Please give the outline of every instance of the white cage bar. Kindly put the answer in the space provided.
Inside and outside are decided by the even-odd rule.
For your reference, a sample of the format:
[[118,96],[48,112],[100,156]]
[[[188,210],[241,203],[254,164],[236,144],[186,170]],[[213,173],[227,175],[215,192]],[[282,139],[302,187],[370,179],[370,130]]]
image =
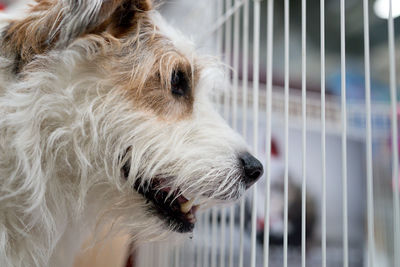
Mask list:
[[[242,63],[243,67],[242,74],[242,118],[243,118],[247,118],[248,98],[247,100],[248,92],[248,63],[249,59],[248,55],[249,51],[249,0],[245,0],[243,8],[243,41],[243,54]],[[240,236],[239,253],[239,260],[238,267],[244,267],[244,234],[245,212],[245,197],[240,202],[240,228],[239,232]],[[247,119],[242,119],[242,134],[243,138],[247,141]]]
[[306,267],[306,198],[307,186],[306,163],[307,147],[306,140],[307,134],[307,130],[306,100],[307,102],[306,93],[306,74],[307,70],[306,57],[306,0],[302,0],[301,4],[302,6],[301,11],[302,23],[302,27],[301,31],[302,35],[302,89],[301,87],[302,93],[302,243],[302,267]]
[[284,176],[284,222],[283,245],[283,266],[286,267],[288,266],[288,259],[287,261],[288,253],[288,200],[289,166],[289,85],[290,87],[289,80],[289,29],[290,28],[289,21],[289,0],[285,0],[284,3],[284,67],[285,65],[284,74],[284,84],[285,110],[284,114],[285,118],[285,126],[284,137],[285,135],[284,148],[285,150],[284,155],[285,159],[284,160],[285,167]]
[[394,266],[400,266],[400,255],[395,251],[400,251],[400,209],[399,176],[399,172],[398,139],[396,138],[398,135],[398,125],[396,112],[397,106],[396,70],[395,60],[396,56],[395,49],[394,30],[393,7],[393,0],[389,0],[389,7],[388,32],[389,39],[388,41],[389,51],[390,77],[391,110],[392,127],[392,175],[394,182],[393,207],[393,215],[394,219],[393,223],[394,229]]
[[[348,267],[348,222],[347,199],[347,112],[346,89],[346,59],[345,52],[346,54],[345,37],[345,0],[341,0],[340,5],[340,11],[341,47],[341,98],[342,130],[342,196],[342,213],[343,221],[342,219],[343,229],[343,266]],[[326,220],[323,224],[326,225]]]
[[369,24],[369,5],[367,0],[363,0],[363,7],[364,29],[364,53],[365,63],[364,61],[365,69],[365,84],[366,128],[366,143],[367,187],[367,215],[368,225],[367,229],[368,233],[368,259],[369,267],[373,267],[375,264],[375,247],[374,224],[374,215],[373,192],[373,177],[372,154],[372,142],[371,107],[371,95],[370,52]]
[[[254,28],[253,35],[254,33],[253,48],[253,118],[253,153],[256,157],[258,154],[258,137],[259,103],[259,67],[260,59],[259,61],[260,38],[260,12],[261,7],[260,0],[254,0]],[[256,229],[257,195],[257,184],[254,184],[252,191],[252,205],[251,228],[251,256],[250,267],[256,267]]]
[[325,72],[325,0],[321,0],[320,3],[320,42],[321,56],[320,54],[321,62],[321,146],[322,168],[322,185],[321,216],[321,244],[322,262],[321,266],[326,267],[327,258],[326,255],[326,113],[326,89],[325,85],[326,81]]
[[267,105],[266,110],[266,125],[267,129],[266,134],[266,147],[265,180],[266,178],[265,187],[265,206],[264,223],[265,221],[264,230],[264,267],[269,266],[269,252],[270,216],[270,188],[271,184],[270,177],[271,145],[272,137],[271,139],[272,111],[272,86],[273,78],[272,80],[273,71],[272,73],[273,55],[273,16],[274,0],[268,0],[268,15],[267,38],[267,86],[266,101]]

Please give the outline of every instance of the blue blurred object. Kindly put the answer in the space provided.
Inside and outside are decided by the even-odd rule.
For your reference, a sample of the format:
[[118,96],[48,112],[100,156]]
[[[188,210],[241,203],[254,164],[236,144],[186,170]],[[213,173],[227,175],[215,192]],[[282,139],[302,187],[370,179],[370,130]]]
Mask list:
[[[347,95],[346,99],[350,101],[353,100],[365,100],[365,77],[364,75],[352,70],[348,70],[346,74],[346,79]],[[390,102],[390,93],[389,86],[381,82],[371,79],[371,101],[376,102]],[[327,79],[327,90],[334,95],[341,96],[341,75],[339,71]],[[399,94],[398,95],[398,99],[400,99]]]

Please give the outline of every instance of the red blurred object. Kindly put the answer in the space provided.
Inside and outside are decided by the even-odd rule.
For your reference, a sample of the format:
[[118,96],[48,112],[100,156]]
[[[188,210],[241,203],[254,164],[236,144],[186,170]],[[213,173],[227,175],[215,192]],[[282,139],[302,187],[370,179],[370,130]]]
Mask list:
[[276,143],[274,139],[272,139],[271,144],[271,155],[276,157],[279,156],[279,151]]
[[6,7],[6,5],[2,3],[0,3],[0,10],[4,10]]
[[256,224],[257,226],[257,231],[260,231],[264,229],[264,218],[257,218]]

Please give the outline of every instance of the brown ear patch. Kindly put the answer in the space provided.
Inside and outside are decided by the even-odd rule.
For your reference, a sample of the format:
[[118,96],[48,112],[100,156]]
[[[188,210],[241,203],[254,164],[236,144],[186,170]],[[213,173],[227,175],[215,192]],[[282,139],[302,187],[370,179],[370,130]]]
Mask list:
[[150,11],[153,7],[151,0],[113,0],[111,1],[106,1],[103,6],[99,15],[98,21],[101,22],[91,29],[90,28],[90,33],[101,33],[99,32],[107,31],[116,37],[120,37],[133,29],[136,24],[138,17],[147,11]]
[[116,37],[120,37],[124,35],[134,29],[137,21],[146,11],[150,11],[152,9],[152,5],[151,1],[147,0],[122,0],[118,5],[114,12],[100,27],[100,29],[95,29],[94,31],[102,29],[106,30],[114,36]]
[[[54,4],[50,1],[46,0],[40,0],[37,4],[32,7],[29,16],[22,20],[16,21],[12,21],[3,33],[3,39],[1,44],[2,50],[9,54],[14,55],[17,60],[15,70],[17,73],[23,64],[32,60],[35,55],[44,53],[52,44],[48,42],[49,36],[50,26],[44,27],[44,25],[53,25],[57,26],[60,22],[60,18],[57,19],[53,14],[49,12],[48,16],[41,17],[37,14],[43,13],[54,8]],[[55,35],[55,39],[59,38]]]
[[60,1],[62,0],[36,0],[36,4],[32,6],[27,17],[21,20],[12,21],[3,33],[3,39],[1,43],[1,47],[3,51],[16,59],[16,64],[15,71],[17,72],[37,55],[43,54],[55,47],[60,48],[66,47],[76,39],[87,34],[100,34],[107,31],[116,37],[120,37],[135,27],[135,21],[147,11],[152,9],[152,0],[103,0],[102,5],[99,9],[96,8],[95,1],[89,0],[82,0],[78,3],[74,0]]
[[134,3],[137,8],[143,11],[148,11],[152,9],[153,7],[152,1],[150,0],[134,0],[135,3]]

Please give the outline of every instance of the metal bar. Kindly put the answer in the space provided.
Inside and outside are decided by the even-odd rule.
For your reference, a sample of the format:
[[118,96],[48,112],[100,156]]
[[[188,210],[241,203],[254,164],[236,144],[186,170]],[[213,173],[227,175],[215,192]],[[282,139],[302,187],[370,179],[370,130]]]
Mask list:
[[[186,243],[187,245],[186,247],[185,245],[184,259],[183,263],[189,262],[189,261],[193,263],[195,266],[196,262],[195,256],[196,252],[195,243],[193,240],[193,235],[192,233],[190,239],[188,239]],[[162,265],[159,262],[158,266]]]
[[171,255],[170,251],[171,252],[170,248],[165,246],[164,251],[165,254],[164,259],[166,261],[163,261],[167,264],[169,265],[167,266],[171,266],[170,259],[171,261],[170,256],[171,256],[170,253]]
[[307,120],[306,115],[306,71],[307,73],[306,66],[306,0],[302,0],[302,267],[306,267],[306,190],[307,186],[306,183],[307,179],[306,174],[306,137],[307,131],[306,124]]
[[217,208],[213,207],[212,210],[212,231],[211,242],[212,240],[211,247],[211,267],[216,267],[217,257],[216,251],[217,249],[216,245],[217,225],[217,217],[218,213],[217,212]]
[[[217,33],[217,56],[221,56],[223,43],[223,28],[221,24],[221,27],[218,28]],[[217,0],[217,17],[221,16],[222,13],[223,15],[223,0]]]
[[143,244],[141,247],[141,252],[142,250],[141,255],[142,255],[141,258],[140,263],[144,266],[149,266],[149,260],[150,256],[149,249],[149,245],[147,244]]
[[[232,40],[232,20],[230,15],[225,24],[225,54],[226,74],[227,84],[230,84],[231,72],[231,67],[230,69],[231,64]],[[221,207],[221,219],[220,226],[221,224],[220,241],[220,250],[219,267],[225,267],[225,263],[226,241],[226,207]],[[231,110],[230,107],[231,103],[230,90],[225,90],[224,95],[224,116],[226,121],[229,121],[229,118]],[[225,10],[229,10],[232,5],[232,0],[225,0]]]
[[165,250],[163,246],[160,245],[162,244],[156,244],[155,247],[155,254],[158,254],[159,255],[155,261],[155,265],[158,266],[160,266],[162,262],[165,262]]
[[[216,238],[217,232],[217,218],[218,212],[216,207],[213,207],[212,210],[211,236],[211,267],[216,267],[217,259],[217,236]],[[221,24],[217,29],[217,54],[220,58],[221,57],[223,49],[223,24]],[[223,7],[223,0],[217,0],[217,19],[218,19],[224,14]]]
[[[248,60],[249,46],[249,1],[245,1],[243,9],[243,62],[242,85],[242,135],[245,141],[247,138],[247,114],[248,100],[247,96],[248,92],[248,66],[249,58]],[[240,233],[239,256],[239,267],[243,267],[244,259],[244,221],[245,211],[244,213],[246,197],[243,197],[240,202]]]
[[326,90],[325,59],[326,55],[325,54],[325,0],[320,0],[320,17],[321,53],[321,139],[322,173],[322,187],[321,222],[321,238],[322,260],[322,267],[326,267],[326,97],[325,99]]
[[209,265],[209,252],[208,247],[209,243],[208,242],[210,235],[210,211],[206,211],[203,218],[204,220],[204,237],[203,242],[204,240],[203,247],[203,267],[208,267]]
[[[240,23],[240,9],[235,13],[234,18],[234,31],[233,54],[233,90],[232,117],[232,126],[235,131],[239,130],[238,129],[237,113],[238,111],[238,94],[239,72],[239,43],[240,27],[239,29]],[[240,0],[235,0],[235,4],[236,3]]]
[[390,78],[391,106],[392,142],[392,173],[394,189],[393,196],[393,215],[394,219],[393,223],[394,227],[394,266],[400,266],[400,257],[398,253],[400,250],[400,211],[399,176],[398,136],[397,108],[397,99],[396,76],[396,67],[395,60],[396,56],[395,51],[394,26],[393,11],[393,0],[389,0],[389,16],[388,20],[389,52]]
[[196,238],[194,243],[196,246],[196,250],[194,254],[196,261],[196,266],[199,267],[203,266],[202,259],[203,261],[203,256],[202,249],[205,249],[205,247],[202,247],[203,243],[202,241],[206,239],[205,228],[205,223],[203,219],[206,215],[204,212],[198,219],[199,222],[197,227],[198,231],[198,232],[202,233],[202,236],[201,237],[198,233],[194,233],[196,234],[195,238]]
[[[179,246],[175,248],[175,265],[173,266],[178,267],[180,266],[180,248]],[[153,258],[152,254],[150,254],[150,258]]]
[[[216,33],[216,54],[219,59],[223,58],[222,57],[223,51],[223,27],[219,27]],[[217,20],[222,13],[223,15],[223,1],[225,0],[217,0],[216,4],[216,8]],[[216,102],[218,111],[223,112],[223,97],[219,92],[216,96],[217,101]]]
[[226,247],[225,243],[226,235],[225,237],[226,231],[226,209],[227,208],[223,207],[221,209],[221,217],[220,225],[221,223],[220,242],[220,249],[219,266],[221,267],[225,267],[225,253]]
[[240,231],[239,256],[239,267],[243,267],[244,257],[244,217],[245,201],[245,197],[243,197],[240,202]]
[[158,246],[160,251],[161,256],[160,259],[159,266],[164,264],[168,262],[168,247],[167,247],[164,245],[159,244]]
[[[150,254],[151,255],[155,255],[157,254],[156,247],[154,243],[152,243],[150,247],[151,247]],[[157,265],[157,261],[158,259],[154,257],[152,257],[150,258],[150,262],[149,266],[155,266]]]
[[367,174],[367,200],[368,242],[368,259],[369,267],[373,267],[375,262],[374,220],[373,188],[373,178],[372,155],[372,133],[371,110],[371,97],[370,74],[370,57],[369,34],[369,13],[368,0],[363,0],[364,30],[364,47],[365,69],[365,91],[366,113],[366,152]]
[[[231,45],[232,37],[232,20],[230,16],[229,18],[226,22],[225,27],[225,45],[224,43],[225,48],[224,55],[225,53],[226,75],[227,83],[228,85],[230,81],[231,71],[230,65],[231,67],[231,61],[232,43]],[[231,102],[230,99],[230,90],[225,90],[224,93],[224,116],[227,121],[229,121],[230,109]],[[230,8],[232,4],[232,0],[225,0],[225,9],[229,9]],[[226,231],[222,228],[222,232]]]
[[234,263],[233,259],[234,257],[234,230],[235,218],[234,211],[235,207],[236,206],[232,205],[230,207],[230,236],[229,241],[230,239],[229,246],[229,252],[228,265],[229,267],[233,267]]
[[348,230],[347,189],[347,115],[346,92],[346,58],[345,35],[345,0],[340,0],[340,11],[341,45],[341,102],[342,124],[342,207],[343,241],[343,266],[348,267]]
[[[260,0],[254,0],[254,20],[253,61],[253,152],[257,157],[258,151],[258,126],[259,104],[259,63],[260,29]],[[251,248],[251,267],[256,267],[256,229],[257,197],[257,183],[253,187],[252,211],[252,215]]]
[[249,74],[248,70],[249,58],[249,3],[250,2],[246,1],[243,8],[243,60],[242,87],[242,110],[243,114],[242,125],[242,135],[245,141],[247,138],[247,119],[248,97],[248,82]]
[[267,128],[266,137],[266,170],[265,195],[264,228],[264,267],[269,267],[269,245],[270,223],[270,182],[271,174],[270,170],[271,164],[271,144],[272,106],[272,95],[273,73],[273,22],[274,0],[268,0],[267,21],[267,88],[266,101],[267,105],[266,114],[266,130]]
[[287,267],[288,237],[288,158],[289,148],[288,150],[289,142],[289,87],[289,21],[289,0],[284,0],[284,39],[285,45],[284,50],[284,73],[284,84],[285,106],[285,154],[284,187],[284,247],[284,253],[283,257],[284,259],[283,266]]
[[[238,121],[237,117],[238,107],[238,94],[239,72],[239,44],[240,38],[239,40],[240,34],[240,9],[237,9],[234,16],[234,30],[233,65],[234,74],[233,83],[233,99],[232,122],[233,130],[238,131]],[[233,204],[230,208],[229,221],[230,222],[229,255],[228,261],[229,267],[233,267],[234,263],[233,261],[234,255],[234,235],[235,213],[235,207]],[[235,5],[237,5],[240,0],[235,0]]]
[[225,11],[225,13],[218,17],[217,21],[208,31],[203,34],[201,38],[199,38],[201,44],[202,40],[203,41],[216,31],[220,29],[233,14],[245,4],[250,0],[239,0],[235,5],[228,10]]

